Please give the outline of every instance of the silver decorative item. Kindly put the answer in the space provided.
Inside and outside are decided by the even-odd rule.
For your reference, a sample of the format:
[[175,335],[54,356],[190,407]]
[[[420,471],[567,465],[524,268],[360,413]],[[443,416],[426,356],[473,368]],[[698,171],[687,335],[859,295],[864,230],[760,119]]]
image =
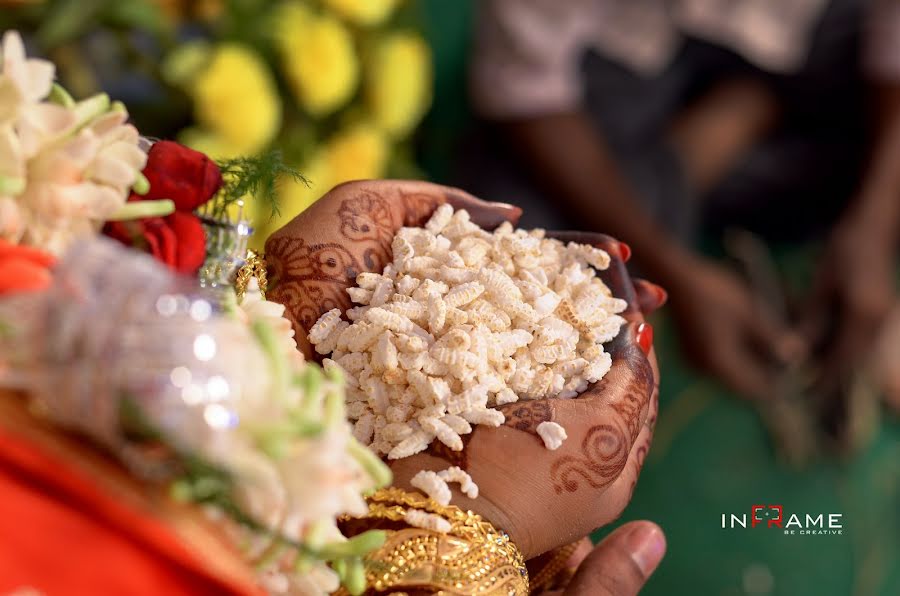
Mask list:
[[219,206],[211,202],[200,207],[197,212],[206,232],[207,257],[199,272],[200,282],[203,287],[214,288],[230,287],[233,283],[238,269],[245,263],[248,241],[253,231],[249,221],[244,215],[244,201],[236,201],[236,213],[233,218]]

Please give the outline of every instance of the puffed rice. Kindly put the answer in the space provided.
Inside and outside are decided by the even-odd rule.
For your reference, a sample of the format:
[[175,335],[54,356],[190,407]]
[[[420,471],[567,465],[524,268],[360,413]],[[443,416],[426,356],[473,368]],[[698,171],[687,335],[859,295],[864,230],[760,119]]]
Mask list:
[[537,426],[537,431],[547,449],[554,450],[558,449],[567,438],[567,434],[564,428],[556,422],[544,421]]
[[451,498],[451,491],[444,477],[435,472],[423,470],[419,472],[411,479],[410,483],[413,487],[421,490],[430,498],[442,505],[449,505]]
[[428,513],[424,511],[413,509],[409,509],[404,516],[404,520],[408,525],[425,529],[441,533],[446,533],[450,531],[451,525],[449,521],[435,514]]
[[[547,238],[543,230],[516,230],[506,222],[490,234],[472,223],[468,213],[442,204],[423,228],[402,228],[392,241],[393,259],[381,273],[362,272],[347,293],[356,306],[347,310],[345,322],[336,308],[324,314],[310,330],[309,339],[319,353],[332,355],[326,366],[340,369],[348,380],[348,411],[358,439],[389,459],[405,458],[426,449],[435,439],[455,450],[462,449],[462,435],[472,432],[472,425],[500,426],[505,416],[493,407],[525,399],[574,398],[607,373],[612,361],[602,344],[616,336],[625,320],[620,315],[627,303],[614,297],[595,271],[609,266],[609,255],[599,248]],[[565,438],[565,430],[557,424],[544,422],[537,429],[548,449],[556,449]],[[446,474],[448,479],[470,486],[459,471]]]
[[478,497],[479,489],[468,473],[455,465],[443,471],[438,473],[437,476],[446,482],[455,482],[460,484],[460,490],[470,498],[474,499]]
[[318,344],[325,340],[335,328],[341,319],[341,310],[336,308],[328,311],[322,315],[310,330],[308,338],[312,344]]

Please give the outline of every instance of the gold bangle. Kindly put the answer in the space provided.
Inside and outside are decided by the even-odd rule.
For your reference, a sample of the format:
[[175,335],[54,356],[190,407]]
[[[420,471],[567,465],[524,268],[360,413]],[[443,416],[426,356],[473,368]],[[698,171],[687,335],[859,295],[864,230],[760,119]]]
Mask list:
[[444,534],[435,531],[413,527],[388,532],[388,537],[384,545],[365,557],[367,587],[377,592],[427,587],[442,595],[524,596],[528,594],[528,575],[522,555],[506,533],[499,530],[475,513],[452,506],[443,506],[426,497],[396,488],[378,490],[368,497],[369,511],[363,519],[403,522],[408,510],[418,510],[437,515],[449,522],[450,530]]
[[242,299],[249,281],[253,277],[257,277],[258,287],[261,295],[265,300],[265,295],[268,289],[267,272],[267,265],[264,255],[258,254],[251,250],[248,250],[244,265],[238,270],[234,284],[235,293],[239,301]]
[[533,594],[545,591],[565,588],[574,575],[576,569],[567,567],[568,561],[582,542],[579,540],[557,549],[543,567],[537,570],[532,566],[535,575],[530,578],[530,588]]

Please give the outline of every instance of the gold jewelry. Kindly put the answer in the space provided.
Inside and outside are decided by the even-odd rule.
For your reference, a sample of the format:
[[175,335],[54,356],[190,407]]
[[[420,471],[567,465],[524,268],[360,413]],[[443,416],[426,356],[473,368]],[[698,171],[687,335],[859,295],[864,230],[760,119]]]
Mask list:
[[530,589],[536,594],[546,590],[559,589],[566,586],[574,575],[576,569],[567,567],[568,561],[581,544],[580,540],[559,548],[554,552],[552,557],[540,569],[535,571],[535,575],[530,580]]
[[424,587],[434,589],[437,594],[446,595],[522,596],[528,594],[528,575],[522,555],[506,533],[499,530],[475,513],[452,506],[443,506],[426,497],[396,488],[388,488],[377,491],[368,497],[369,512],[363,519],[403,522],[408,510],[418,510],[437,515],[449,522],[450,530],[446,533],[413,527],[389,532],[385,544],[365,557],[367,586],[378,592]]
[[242,299],[251,278],[256,277],[260,293],[264,300],[267,289],[267,264],[263,255],[258,254],[251,250],[248,250],[244,265],[238,271],[234,284],[235,291],[238,301]]

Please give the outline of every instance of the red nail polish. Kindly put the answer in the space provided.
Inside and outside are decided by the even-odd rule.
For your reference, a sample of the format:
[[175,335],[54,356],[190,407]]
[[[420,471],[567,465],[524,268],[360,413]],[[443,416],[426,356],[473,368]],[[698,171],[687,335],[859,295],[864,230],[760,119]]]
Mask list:
[[666,290],[659,286],[654,284],[654,290],[657,296],[659,306],[663,305],[667,302],[668,298],[668,294]]
[[647,354],[649,355],[653,342],[653,329],[651,325],[645,322],[640,324],[637,329],[636,336],[636,340],[641,349]]
[[631,256],[632,251],[629,245],[623,242],[619,241],[619,251],[622,262],[628,262]]

